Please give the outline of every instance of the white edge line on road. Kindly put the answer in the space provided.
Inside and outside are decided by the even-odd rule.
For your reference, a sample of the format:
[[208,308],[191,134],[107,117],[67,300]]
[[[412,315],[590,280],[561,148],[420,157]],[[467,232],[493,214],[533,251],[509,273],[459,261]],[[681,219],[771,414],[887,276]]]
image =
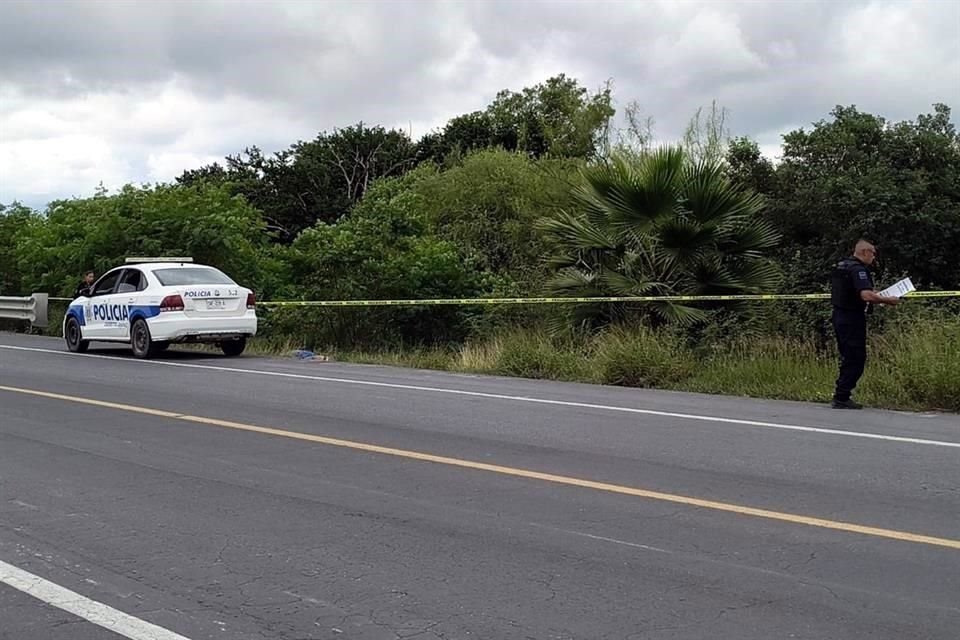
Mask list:
[[659,553],[672,555],[674,552],[661,548],[643,544],[631,542],[615,538],[601,536],[579,531],[564,529],[532,522],[527,522],[528,526],[544,529],[560,533],[614,544]]
[[435,393],[530,403],[665,417],[705,422],[709,422],[794,431],[894,442],[953,448],[960,448],[960,442],[955,442],[836,429],[695,414],[691,414],[609,405],[587,403],[453,389],[320,376],[210,365],[193,364],[158,360],[137,360],[97,354],[79,354],[49,349],[0,345],[0,349],[45,353],[68,356],[103,359],[140,364],[145,364],[295,379]]
[[132,640],[190,640],[184,636],[127,614],[46,580],[10,564],[0,561],[0,582],[29,595],[43,602],[63,610],[101,627]]

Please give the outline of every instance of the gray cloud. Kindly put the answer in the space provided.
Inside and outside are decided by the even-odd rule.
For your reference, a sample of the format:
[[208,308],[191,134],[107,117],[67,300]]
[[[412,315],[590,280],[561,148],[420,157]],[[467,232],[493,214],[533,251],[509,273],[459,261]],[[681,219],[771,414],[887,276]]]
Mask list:
[[482,107],[502,88],[518,89],[563,71],[593,88],[612,77],[620,106],[635,98],[656,121],[656,134],[668,139],[679,135],[692,112],[716,99],[730,110],[733,133],[757,136],[764,145],[775,145],[784,131],[826,117],[835,104],[853,104],[893,119],[912,118],[938,100],[956,107],[960,99],[960,4],[947,1],[702,2],[442,1],[259,2],[8,1],[0,4],[4,36],[0,41],[0,203],[15,197],[37,204],[44,198],[92,191],[101,178],[108,184],[172,178],[181,162],[205,161],[256,143],[271,151],[324,130],[362,120],[392,126],[413,126],[415,136],[457,114]]

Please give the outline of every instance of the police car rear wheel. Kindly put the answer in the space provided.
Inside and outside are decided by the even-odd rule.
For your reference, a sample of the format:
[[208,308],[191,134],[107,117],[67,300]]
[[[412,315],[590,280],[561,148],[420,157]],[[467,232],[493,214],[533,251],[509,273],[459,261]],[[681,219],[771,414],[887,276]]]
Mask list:
[[89,341],[82,340],[82,335],[79,323],[75,318],[70,318],[67,323],[65,331],[65,337],[69,351],[77,353],[82,353],[88,350],[89,345]]
[[149,329],[145,320],[139,319],[134,322],[131,331],[131,345],[134,356],[138,358],[148,358],[152,356],[156,353],[155,343],[152,342]]
[[245,350],[246,342],[246,337],[233,340],[225,341],[220,344],[221,349],[226,356],[234,357],[240,355]]

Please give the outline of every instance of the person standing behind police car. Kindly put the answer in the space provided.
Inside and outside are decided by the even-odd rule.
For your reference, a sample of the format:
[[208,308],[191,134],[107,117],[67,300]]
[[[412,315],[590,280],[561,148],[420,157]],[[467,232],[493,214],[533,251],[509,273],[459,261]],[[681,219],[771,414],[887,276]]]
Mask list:
[[92,293],[92,287],[95,281],[95,272],[92,269],[84,274],[84,278],[75,290],[74,299],[83,296],[85,292]]
[[876,258],[877,250],[873,243],[861,238],[855,245],[853,255],[843,259],[835,265],[832,276],[832,292],[831,296],[833,308],[832,319],[840,356],[840,366],[832,406],[838,409],[861,409],[862,405],[853,401],[851,396],[865,369],[867,350],[867,304],[895,305],[900,303],[900,298],[881,296],[875,292],[870,269]]

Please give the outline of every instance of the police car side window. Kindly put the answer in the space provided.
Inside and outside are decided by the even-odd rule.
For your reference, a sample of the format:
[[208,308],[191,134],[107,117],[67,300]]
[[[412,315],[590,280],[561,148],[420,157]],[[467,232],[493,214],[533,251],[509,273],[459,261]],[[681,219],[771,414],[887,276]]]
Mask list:
[[117,290],[118,293],[131,293],[144,290],[146,287],[146,281],[141,272],[135,269],[126,269]]
[[118,271],[108,274],[95,284],[93,296],[107,295],[113,293],[118,280],[122,272],[118,270]]

